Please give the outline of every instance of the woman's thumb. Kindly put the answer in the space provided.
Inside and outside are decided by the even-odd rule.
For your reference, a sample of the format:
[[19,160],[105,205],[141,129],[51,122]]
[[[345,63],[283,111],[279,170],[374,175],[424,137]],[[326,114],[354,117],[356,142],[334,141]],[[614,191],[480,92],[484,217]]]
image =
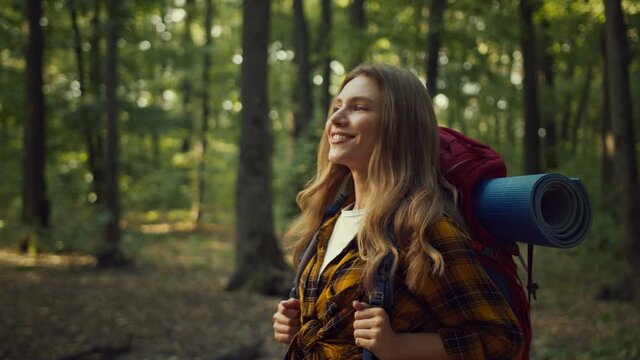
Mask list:
[[368,303],[357,301],[359,300],[354,300],[352,304],[354,309],[357,311],[361,311],[369,308],[370,307]]
[[283,300],[282,302],[283,306],[284,306],[287,308],[298,308],[300,305],[299,300],[295,298],[290,298],[286,300]]

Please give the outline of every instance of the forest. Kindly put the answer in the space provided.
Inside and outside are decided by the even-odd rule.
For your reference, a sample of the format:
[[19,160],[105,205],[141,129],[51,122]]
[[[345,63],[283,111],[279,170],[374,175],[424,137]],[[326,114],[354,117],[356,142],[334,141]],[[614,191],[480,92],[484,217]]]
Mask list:
[[593,220],[588,238],[572,250],[536,247],[532,273],[540,287],[530,307],[533,324],[532,359],[640,359],[640,190],[638,163],[640,147],[640,3],[634,0],[134,0],[0,0],[0,340],[0,359],[279,359],[287,349],[273,341],[271,317],[279,300],[287,296],[293,274],[290,244],[283,242],[284,230],[299,210],[294,198],[314,174],[317,148],[331,102],[346,74],[360,62],[384,62],[404,67],[418,76],[430,93],[440,125],[456,129],[496,149],[507,162],[508,175],[558,173],[581,179],[589,196]]

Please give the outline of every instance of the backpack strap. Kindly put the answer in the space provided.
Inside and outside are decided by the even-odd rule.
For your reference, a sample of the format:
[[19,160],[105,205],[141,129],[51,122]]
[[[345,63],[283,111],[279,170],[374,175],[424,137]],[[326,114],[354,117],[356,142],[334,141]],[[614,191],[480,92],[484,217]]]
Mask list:
[[[377,267],[374,277],[374,289],[369,295],[369,307],[381,307],[388,311],[390,310],[393,304],[393,280],[391,276],[391,271],[393,263],[393,255],[388,252]],[[372,360],[377,358],[368,350],[363,348],[363,360]],[[391,241],[395,244],[393,231],[393,227],[390,223],[387,228],[387,232]]]
[[[527,273],[527,286],[528,300],[530,304],[532,299],[537,300],[536,293],[539,287],[537,283],[534,282],[533,275],[533,262],[534,244],[527,244],[527,260],[526,267],[524,263],[521,265],[526,269]],[[523,262],[521,255],[520,257],[521,262]]]
[[374,277],[374,290],[369,295],[369,305],[372,307],[382,307],[385,309],[390,309],[393,303],[393,290],[392,286],[393,282],[390,275],[393,261],[393,257],[391,253],[388,253],[383,259],[377,267]]
[[[386,310],[390,310],[393,303],[393,283],[390,275],[393,261],[393,257],[391,253],[388,253],[383,259],[378,266],[374,278],[374,290],[369,295],[369,303],[370,307],[381,307]],[[367,349],[363,349],[363,360],[372,360],[377,358]]]

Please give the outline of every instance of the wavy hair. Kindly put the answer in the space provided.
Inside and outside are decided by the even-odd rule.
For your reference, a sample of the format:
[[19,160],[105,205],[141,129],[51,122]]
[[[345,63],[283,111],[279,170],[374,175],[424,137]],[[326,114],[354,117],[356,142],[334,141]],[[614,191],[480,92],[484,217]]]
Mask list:
[[[438,126],[432,103],[425,87],[415,75],[404,69],[385,64],[362,64],[350,72],[342,83],[341,90],[350,81],[359,76],[369,77],[377,84],[382,95],[382,114],[378,130],[378,140],[368,164],[368,199],[366,211],[357,237],[359,254],[365,263],[362,282],[366,290],[373,290],[373,279],[377,267],[388,252],[393,255],[392,275],[401,266],[407,273],[406,283],[411,290],[417,292],[422,288],[424,278],[430,274],[442,274],[445,265],[440,253],[428,243],[430,227],[443,216],[450,217],[463,227],[455,204],[457,195],[455,188],[446,181],[440,171]],[[285,235],[286,242],[295,242],[294,261],[296,265],[321,223],[324,210],[339,194],[340,188],[350,179],[350,170],[345,166],[331,163],[328,159],[329,144],[326,132],[322,137],[318,148],[316,174],[302,191],[298,193],[297,201],[302,213],[292,222]]]

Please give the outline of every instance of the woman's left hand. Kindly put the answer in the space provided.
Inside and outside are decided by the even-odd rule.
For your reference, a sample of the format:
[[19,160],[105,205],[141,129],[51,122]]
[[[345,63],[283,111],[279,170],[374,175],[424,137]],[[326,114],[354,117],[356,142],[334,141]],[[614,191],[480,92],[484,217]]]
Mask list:
[[383,359],[393,358],[394,351],[398,338],[397,334],[392,329],[389,318],[385,310],[380,307],[371,308],[367,303],[356,301],[352,302],[355,310],[354,335],[356,345],[364,348],[375,354],[378,358]]

